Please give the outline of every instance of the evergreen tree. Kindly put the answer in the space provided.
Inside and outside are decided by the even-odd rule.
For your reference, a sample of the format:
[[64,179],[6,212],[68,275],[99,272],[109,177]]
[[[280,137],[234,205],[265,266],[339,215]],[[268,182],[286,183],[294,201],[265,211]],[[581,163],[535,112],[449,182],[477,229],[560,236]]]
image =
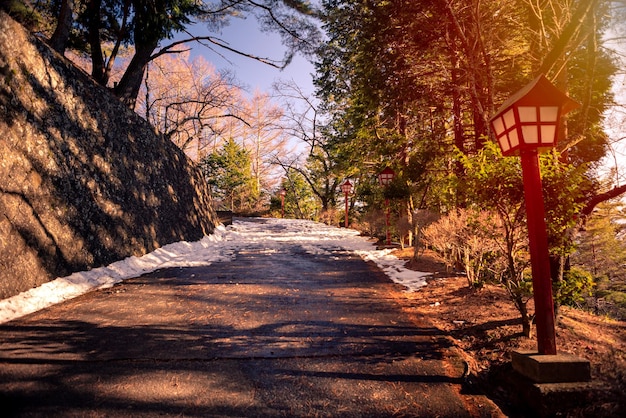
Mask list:
[[286,192],[284,204],[285,217],[300,219],[318,220],[318,216],[320,211],[320,206],[304,176],[298,171],[294,169],[288,169],[285,177],[282,181],[282,187]]
[[623,223],[623,213],[619,210],[620,206],[615,203],[606,203],[599,206],[586,223],[583,230],[577,236],[577,248],[572,257],[572,264],[580,266],[591,273],[595,278],[618,283],[626,283],[626,274],[624,274],[623,267],[626,262],[626,244],[623,239],[626,227]]
[[220,151],[209,154],[200,162],[200,166],[208,179],[208,183],[212,186],[212,190],[214,197],[228,203],[230,211],[238,211],[249,209],[251,205],[251,190],[253,190],[254,180],[252,175],[250,154],[231,138],[223,146]]

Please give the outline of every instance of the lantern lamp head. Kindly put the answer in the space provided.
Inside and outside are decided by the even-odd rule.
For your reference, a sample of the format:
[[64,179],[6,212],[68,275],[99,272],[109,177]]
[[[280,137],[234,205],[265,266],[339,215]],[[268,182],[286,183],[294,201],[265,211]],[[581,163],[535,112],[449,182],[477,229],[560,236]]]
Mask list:
[[352,190],[352,183],[348,180],[347,180],[341,185],[341,189],[344,194],[349,194]]
[[386,186],[391,183],[394,177],[395,177],[395,173],[391,168],[387,167],[383,171],[379,173],[378,177],[380,185],[382,186]]
[[562,116],[580,105],[555,87],[544,75],[541,75],[512,96],[502,105],[490,120],[490,125],[497,139],[504,156],[517,155],[522,149],[541,149],[550,148],[556,146],[559,121]]

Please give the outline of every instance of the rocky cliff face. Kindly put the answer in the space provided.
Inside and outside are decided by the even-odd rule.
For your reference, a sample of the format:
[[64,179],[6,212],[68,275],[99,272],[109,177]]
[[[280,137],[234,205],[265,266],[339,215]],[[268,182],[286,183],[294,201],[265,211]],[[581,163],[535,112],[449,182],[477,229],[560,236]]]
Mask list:
[[92,82],[89,77],[32,36],[6,15],[0,13],[0,298],[8,297],[60,276],[110,263],[132,255],[141,255],[168,243],[181,240],[196,240],[213,231],[216,220],[205,181],[198,170],[174,144],[155,135],[147,123],[123,105],[104,88]]

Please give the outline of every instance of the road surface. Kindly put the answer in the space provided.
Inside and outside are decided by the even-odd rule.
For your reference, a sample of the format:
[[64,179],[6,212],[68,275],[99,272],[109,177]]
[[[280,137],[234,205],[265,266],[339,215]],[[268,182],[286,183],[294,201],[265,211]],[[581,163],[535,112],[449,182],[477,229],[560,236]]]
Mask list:
[[[261,245],[235,249],[233,260],[202,266],[166,269],[126,281],[108,289],[92,292],[0,326],[0,416],[127,417],[154,416],[327,417],[445,417],[502,416],[498,409],[483,396],[462,394],[463,362],[451,351],[446,337],[425,319],[407,315],[399,286],[392,283],[374,265],[333,247],[324,254],[313,254],[301,245],[287,241],[269,250]],[[259,229],[265,227],[263,220],[256,220]]]

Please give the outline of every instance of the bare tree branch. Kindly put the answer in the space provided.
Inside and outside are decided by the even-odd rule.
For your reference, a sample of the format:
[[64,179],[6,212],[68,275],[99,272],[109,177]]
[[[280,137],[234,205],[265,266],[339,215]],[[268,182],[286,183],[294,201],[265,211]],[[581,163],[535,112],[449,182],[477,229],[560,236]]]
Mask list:
[[581,216],[586,217],[590,215],[598,204],[618,197],[626,192],[626,184],[621,186],[614,188],[606,192],[596,195],[589,199],[581,211]]
[[151,60],[153,60],[164,54],[179,53],[191,50],[191,48],[183,50],[175,50],[176,47],[191,42],[197,42],[212,49],[209,45],[204,45],[202,41],[207,41],[212,44],[236,54],[248,58],[250,58],[279,69],[284,68],[284,63],[269,58],[265,58],[251,54],[243,52],[229,46],[221,39],[209,36],[201,36],[199,37],[194,37],[174,42],[162,48],[151,56]]
[[579,32],[583,24],[585,19],[590,12],[597,4],[599,0],[589,0],[587,1],[581,1],[578,8],[574,13],[571,20],[564,29],[559,38],[555,42],[553,47],[545,57],[538,71],[538,73],[548,74],[556,64],[561,56],[564,54],[570,42]]

